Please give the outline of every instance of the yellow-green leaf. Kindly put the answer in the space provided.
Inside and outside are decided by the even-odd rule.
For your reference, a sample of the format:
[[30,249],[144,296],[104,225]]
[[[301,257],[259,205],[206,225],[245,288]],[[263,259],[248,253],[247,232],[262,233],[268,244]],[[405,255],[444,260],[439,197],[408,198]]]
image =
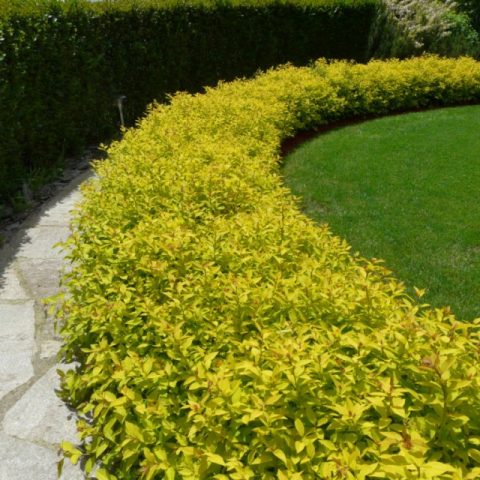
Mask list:
[[144,436],[138,425],[135,424],[130,422],[126,422],[125,425],[125,429],[127,434],[132,437],[142,442],[144,442]]
[[294,422],[295,423],[295,427],[298,433],[301,437],[303,437],[305,433],[305,430],[303,422],[298,418],[296,418]]

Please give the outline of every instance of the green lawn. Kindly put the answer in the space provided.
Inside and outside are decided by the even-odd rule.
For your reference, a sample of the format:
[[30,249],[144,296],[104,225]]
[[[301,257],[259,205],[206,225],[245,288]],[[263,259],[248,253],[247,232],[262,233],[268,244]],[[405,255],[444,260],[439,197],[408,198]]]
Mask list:
[[302,145],[285,159],[284,174],[286,183],[294,193],[302,197],[305,212],[318,222],[327,222],[333,231],[347,240],[362,256],[382,258],[399,279],[403,280],[412,292],[412,287],[426,288],[425,301],[436,306],[450,305],[459,318],[471,319],[480,316],[480,106],[468,106],[388,117],[330,131]]

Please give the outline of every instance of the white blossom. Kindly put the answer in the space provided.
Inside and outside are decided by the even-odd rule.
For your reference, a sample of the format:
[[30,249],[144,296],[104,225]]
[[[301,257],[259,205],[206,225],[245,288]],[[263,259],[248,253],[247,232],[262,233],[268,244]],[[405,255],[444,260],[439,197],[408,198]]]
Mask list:
[[379,56],[398,56],[403,57],[426,52],[432,52],[447,55],[473,54],[478,53],[479,45],[478,36],[469,23],[466,16],[457,10],[457,2],[453,0],[383,0],[383,6],[376,32],[377,37],[378,51],[374,52]]

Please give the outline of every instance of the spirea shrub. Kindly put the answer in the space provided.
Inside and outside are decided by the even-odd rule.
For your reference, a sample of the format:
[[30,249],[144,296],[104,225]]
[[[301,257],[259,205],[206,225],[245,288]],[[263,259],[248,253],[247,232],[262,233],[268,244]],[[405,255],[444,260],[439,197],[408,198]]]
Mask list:
[[109,149],[109,159],[94,165],[98,176],[84,188],[85,198],[76,215],[68,247],[73,269],[64,279],[68,292],[60,304],[65,360],[78,362],[76,368],[62,375],[62,395],[78,412],[79,445],[63,444],[65,455],[75,462],[81,459],[98,480],[129,479],[298,479],[409,479],[472,480],[480,477],[480,320],[462,324],[446,309],[432,309],[407,296],[403,287],[379,262],[362,259],[351,252],[347,243],[305,217],[283,183],[278,167],[281,141],[299,131],[344,118],[480,101],[480,64],[470,59],[451,60],[429,57],[402,61],[375,61],[365,65],[320,60],[309,68],[282,67],[250,80],[222,84],[202,95],[175,94],[168,106],[154,105],[145,119]]

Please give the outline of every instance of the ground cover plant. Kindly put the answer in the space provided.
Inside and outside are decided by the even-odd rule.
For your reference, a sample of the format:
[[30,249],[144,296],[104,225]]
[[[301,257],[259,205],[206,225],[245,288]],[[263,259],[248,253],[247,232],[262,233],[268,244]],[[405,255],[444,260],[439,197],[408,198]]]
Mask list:
[[475,200],[480,179],[480,140],[478,134],[480,127],[480,106],[469,106],[389,117],[332,131],[304,145],[286,159],[284,172],[287,184],[293,192],[302,196],[307,213],[315,220],[328,223],[334,232],[344,238],[364,256],[382,258],[393,271],[396,277],[405,280],[412,293],[414,286],[428,289],[424,300],[437,306],[451,305],[457,317],[471,319],[480,316],[480,232],[480,210]]
[[176,94],[169,106],[154,105],[137,129],[126,132],[124,140],[109,147],[109,160],[95,165],[98,177],[88,185],[68,242],[73,268],[65,280],[69,292],[60,305],[65,360],[78,362],[76,369],[62,375],[62,395],[79,413],[80,445],[62,444],[68,458],[85,461],[85,468],[99,479],[400,479],[475,479],[480,475],[480,322],[460,322],[447,311],[421,307],[380,264],[353,256],[347,243],[303,215],[290,191],[283,184],[278,165],[282,140],[303,129],[347,117],[480,100],[480,64],[470,59],[450,60],[428,57],[405,61],[373,62],[366,65],[319,60],[310,68],[283,67],[252,80],[222,84],[203,95]]

